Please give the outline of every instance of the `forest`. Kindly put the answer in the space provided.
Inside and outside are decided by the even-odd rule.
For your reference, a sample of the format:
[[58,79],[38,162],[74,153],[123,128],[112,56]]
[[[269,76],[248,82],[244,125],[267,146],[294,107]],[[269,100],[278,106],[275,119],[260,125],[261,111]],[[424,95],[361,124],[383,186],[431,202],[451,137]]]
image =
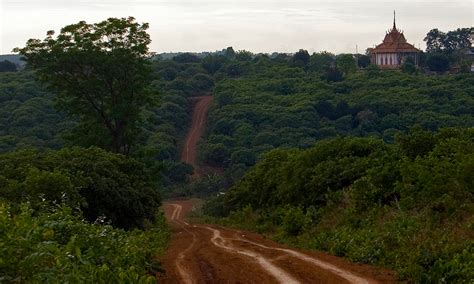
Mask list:
[[263,153],[275,148],[311,147],[318,140],[340,136],[367,136],[381,138],[387,142],[393,142],[395,133],[405,131],[416,125],[433,131],[441,127],[474,127],[474,98],[474,81],[471,74],[444,75],[410,74],[398,71],[382,71],[373,66],[364,71],[355,71],[341,81],[335,82],[326,80],[324,71],[312,70],[310,66],[318,66],[317,61],[327,56],[326,54],[316,54],[311,57],[307,68],[292,66],[292,62],[276,62],[265,57],[257,58],[255,62],[239,63],[245,71],[236,78],[225,78],[217,82],[214,92],[216,101],[209,115],[208,133],[202,143],[200,152],[204,161],[211,164],[220,164],[226,167],[232,181],[238,180],[248,167],[254,165]]
[[[466,28],[448,33],[429,31],[426,41],[433,46],[424,55],[423,65],[417,68],[408,60],[400,70],[382,70],[371,64],[369,55],[334,54],[327,52],[310,54],[303,49],[295,53],[255,54],[230,47],[219,52],[202,54],[180,53],[171,58],[156,56],[148,51],[147,25],[137,24],[133,18],[111,19],[97,24],[80,23],[65,27],[57,38],[49,31],[45,40],[28,41],[25,47],[17,50],[27,62],[26,66],[0,72],[0,282],[102,282],[153,283],[162,269],[157,257],[163,253],[170,238],[170,231],[159,208],[162,199],[171,196],[197,196],[210,198],[203,209],[209,221],[256,231],[295,246],[326,251],[356,261],[394,269],[402,280],[418,282],[453,282],[473,278],[473,205],[474,77],[463,68],[446,73],[450,66],[461,67],[468,61],[460,52],[466,47],[452,43],[453,34],[466,34]],[[190,122],[194,96],[210,94],[215,96],[199,151],[201,163],[224,168],[224,176],[210,176],[198,181],[190,181],[193,167],[179,161],[183,141]],[[110,42],[94,41],[86,29],[102,36],[112,32],[134,34],[134,41]],[[72,43],[69,32],[84,40]]]

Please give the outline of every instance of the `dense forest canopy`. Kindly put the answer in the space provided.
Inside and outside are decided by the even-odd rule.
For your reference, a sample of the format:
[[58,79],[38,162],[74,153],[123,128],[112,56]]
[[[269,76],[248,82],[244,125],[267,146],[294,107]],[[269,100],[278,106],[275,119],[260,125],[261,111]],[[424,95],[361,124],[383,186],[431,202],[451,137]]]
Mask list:
[[342,82],[329,82],[319,76],[317,72],[306,71],[302,68],[274,63],[265,59],[261,59],[255,64],[247,66],[245,74],[236,79],[222,79],[216,86],[214,95],[216,102],[209,116],[209,128],[208,135],[202,145],[201,152],[203,159],[208,162],[239,168],[252,165],[261,154],[273,148],[310,147],[318,140],[343,135],[380,137],[389,142],[393,141],[396,131],[406,131],[414,125],[419,125],[426,129],[435,130],[441,127],[474,127],[474,97],[474,78],[470,75],[431,76],[422,74],[412,75],[396,71],[369,71],[352,74]]
[[61,134],[74,125],[73,121],[69,121],[64,114],[58,112],[54,105],[53,101],[54,95],[43,88],[35,81],[32,72],[26,71],[12,73],[0,73],[0,152],[3,152],[19,148],[31,147],[48,148],[58,148],[64,144]]

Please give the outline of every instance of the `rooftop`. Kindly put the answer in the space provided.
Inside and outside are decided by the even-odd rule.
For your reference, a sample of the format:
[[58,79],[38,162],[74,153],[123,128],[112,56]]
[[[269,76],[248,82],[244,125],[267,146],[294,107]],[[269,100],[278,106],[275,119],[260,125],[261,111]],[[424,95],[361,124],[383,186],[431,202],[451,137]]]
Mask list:
[[392,29],[387,32],[384,39],[382,43],[376,46],[372,51],[374,53],[383,53],[406,52],[419,52],[419,50],[412,45],[408,43],[402,31],[396,28],[395,11],[394,14],[394,18],[393,25]]

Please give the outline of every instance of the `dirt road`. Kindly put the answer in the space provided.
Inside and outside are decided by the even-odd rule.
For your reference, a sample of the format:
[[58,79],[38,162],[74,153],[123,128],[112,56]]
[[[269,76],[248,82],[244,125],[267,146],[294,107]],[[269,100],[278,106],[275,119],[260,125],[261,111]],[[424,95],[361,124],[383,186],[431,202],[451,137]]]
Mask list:
[[183,217],[194,208],[193,201],[186,200],[169,202],[164,204],[165,214],[174,231],[172,242],[163,262],[166,273],[159,279],[158,283],[314,283],[385,283],[392,282],[393,276],[386,272],[377,271],[368,266],[352,264],[342,259],[321,253],[299,251],[287,248],[262,237],[256,234],[204,224],[190,224]]
[[210,106],[213,100],[213,96],[199,96],[192,99],[195,100],[192,118],[192,122],[181,153],[181,161],[193,166],[194,170],[193,178],[198,178],[210,172],[221,173],[222,169],[215,167],[205,166],[198,164],[197,149],[197,145],[199,141],[205,130],[207,114]]

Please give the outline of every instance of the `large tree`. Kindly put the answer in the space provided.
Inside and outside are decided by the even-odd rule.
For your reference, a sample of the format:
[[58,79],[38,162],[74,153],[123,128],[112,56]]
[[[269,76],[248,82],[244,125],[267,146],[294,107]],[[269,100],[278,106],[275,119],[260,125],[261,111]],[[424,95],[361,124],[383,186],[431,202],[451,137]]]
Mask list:
[[151,41],[147,32],[148,24],[142,24],[136,23],[133,17],[127,18],[113,18],[94,24],[89,24],[84,21],[63,27],[58,36],[54,38],[54,31],[49,31],[45,40],[30,39],[24,48],[15,50],[24,56],[29,66],[37,71],[38,78],[49,86],[57,95],[57,102],[59,106],[70,114],[79,118],[80,124],[78,128],[82,130],[81,135],[88,136],[86,140],[115,152],[129,154],[137,129],[141,109],[151,101],[147,88],[151,80],[151,71],[148,60],[149,52],[148,46]]
[[341,54],[337,56],[336,61],[337,67],[341,69],[346,76],[350,73],[356,72],[357,68],[357,64],[352,54]]
[[292,59],[293,63],[298,66],[307,66],[310,61],[310,56],[307,50],[300,49],[299,51],[295,53]]
[[474,30],[473,28],[458,28],[458,29],[445,33],[437,29],[433,29],[429,31],[424,39],[426,43],[427,47],[427,52],[432,53],[438,53],[440,52],[449,53],[466,48],[471,48],[471,39],[470,41],[471,34]]

